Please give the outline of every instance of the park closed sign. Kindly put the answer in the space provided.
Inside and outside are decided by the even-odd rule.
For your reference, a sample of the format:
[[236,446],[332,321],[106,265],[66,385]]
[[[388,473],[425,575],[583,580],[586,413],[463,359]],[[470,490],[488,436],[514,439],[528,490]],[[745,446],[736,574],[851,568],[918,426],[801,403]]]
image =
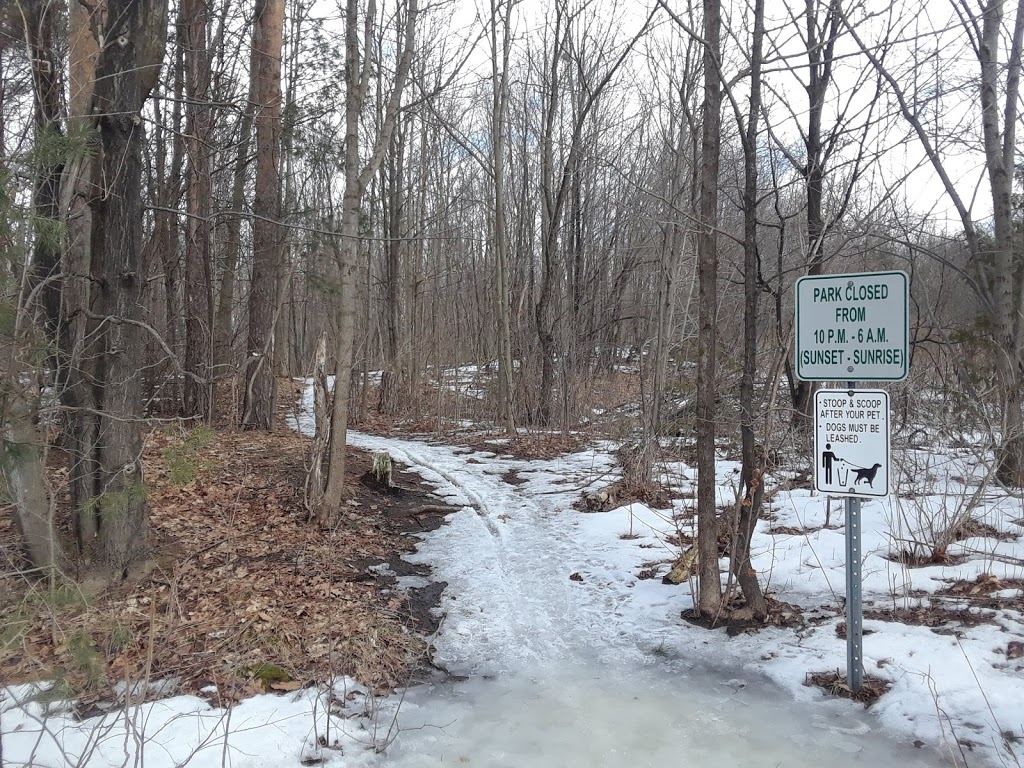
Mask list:
[[796,282],[796,353],[798,378],[810,381],[901,381],[907,378],[909,366],[908,276],[902,271],[881,272],[802,277]]

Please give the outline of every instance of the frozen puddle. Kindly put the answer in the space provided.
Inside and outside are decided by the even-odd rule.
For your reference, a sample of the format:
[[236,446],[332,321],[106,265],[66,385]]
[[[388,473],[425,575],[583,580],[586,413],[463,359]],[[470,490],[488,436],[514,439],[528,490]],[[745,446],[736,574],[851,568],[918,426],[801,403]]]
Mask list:
[[379,764],[396,768],[445,765],[473,765],[500,768],[627,768],[689,766],[696,768],[838,768],[844,766],[903,767],[938,765],[932,756],[878,736],[859,713],[844,705],[795,705],[782,693],[770,699],[771,685],[745,686],[739,681],[716,682],[689,672],[670,678],[642,669],[638,672],[584,667],[554,670],[551,675],[492,680],[475,679],[461,683],[417,690],[404,702],[399,718],[401,733]]

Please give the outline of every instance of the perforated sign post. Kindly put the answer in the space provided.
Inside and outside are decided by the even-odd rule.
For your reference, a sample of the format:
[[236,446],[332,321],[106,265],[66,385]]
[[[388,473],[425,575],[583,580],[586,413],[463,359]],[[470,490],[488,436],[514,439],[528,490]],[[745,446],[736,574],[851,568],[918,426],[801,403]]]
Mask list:
[[847,390],[818,390],[814,403],[814,436],[815,488],[822,493],[845,496],[846,530],[846,557],[847,683],[854,692],[859,691],[863,682],[863,627],[861,527],[861,496],[883,497],[889,494],[889,394],[880,390],[856,390],[856,381],[903,381],[909,373],[909,279],[903,271],[803,277],[796,283],[796,372],[799,379],[814,381],[846,381]]

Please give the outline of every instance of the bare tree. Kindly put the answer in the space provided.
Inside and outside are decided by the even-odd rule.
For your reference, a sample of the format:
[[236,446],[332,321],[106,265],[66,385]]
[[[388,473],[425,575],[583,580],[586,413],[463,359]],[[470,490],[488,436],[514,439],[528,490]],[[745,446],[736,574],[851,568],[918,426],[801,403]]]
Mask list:
[[704,616],[716,618],[722,608],[722,588],[719,570],[715,448],[718,387],[717,373],[718,249],[719,172],[721,143],[721,110],[722,88],[720,81],[721,41],[721,0],[703,0],[703,40],[704,102],[702,112],[702,131],[697,245],[698,263],[698,342],[696,411],[698,548],[700,560],[700,580],[697,611]]
[[[606,90],[636,45],[645,36],[655,12],[648,15],[637,31],[615,52],[611,36],[598,40],[590,39],[590,29],[583,24],[580,11],[561,0],[556,3],[549,24],[550,39],[546,43],[541,74],[544,80],[541,112],[539,181],[542,200],[540,231],[540,275],[533,316],[539,346],[541,374],[535,422],[548,425],[552,420],[558,365],[557,330],[561,313],[557,312],[564,273],[569,271],[563,264],[563,217],[572,204],[574,187],[579,180],[584,152],[584,130]],[[567,125],[562,124],[563,99],[570,101]],[[568,388],[563,369],[563,397]]]
[[145,344],[141,298],[143,287],[141,255],[142,145],[141,110],[158,77],[166,40],[167,6],[165,0],[109,0],[103,16],[91,18],[96,64],[89,117],[100,141],[84,186],[76,187],[87,193],[83,201],[90,211],[88,280],[75,284],[80,293],[72,298],[86,324],[72,339],[75,345],[69,356],[73,379],[65,394],[72,421],[71,479],[79,542],[86,559],[115,578],[122,578],[129,567],[146,556],[148,527],[145,486],[142,474],[142,385],[140,368]]
[[210,104],[211,63],[208,42],[210,12],[208,0],[182,0],[182,9],[184,38],[181,42],[184,58],[188,168],[186,199],[187,207],[185,250],[185,324],[186,336],[184,368],[189,375],[184,382],[184,414],[209,422],[213,416],[212,363],[213,349],[213,286],[211,240],[211,156],[213,136],[213,111]]
[[498,358],[498,398],[499,416],[509,434],[516,432],[513,393],[513,365],[510,309],[510,272],[506,206],[505,169],[505,145],[506,129],[505,122],[509,96],[508,75],[511,46],[511,15],[513,4],[509,1],[502,3],[497,0],[490,0],[491,85],[492,89],[490,161],[493,184],[493,212],[492,227],[495,262],[495,306],[497,318]]
[[758,451],[755,440],[755,379],[757,371],[759,297],[762,290],[758,249],[758,150],[759,120],[761,109],[761,76],[765,30],[764,15],[764,0],[754,0],[750,61],[750,89],[746,119],[742,140],[744,163],[743,211],[744,217],[743,244],[744,305],[743,342],[743,371],[740,389],[743,497],[740,503],[736,531],[730,553],[730,570],[742,589],[748,611],[752,618],[763,620],[767,614],[766,602],[751,561],[751,541],[759,516],[764,490],[764,450]]
[[383,64],[368,52],[374,51],[373,38],[377,21],[376,0],[369,0],[363,20],[365,58],[361,53],[359,35],[359,0],[347,0],[345,42],[345,105],[344,186],[337,255],[341,286],[338,297],[338,315],[335,354],[336,375],[333,398],[328,466],[323,495],[318,501],[317,519],[322,526],[336,525],[343,501],[342,494],[345,484],[345,452],[356,313],[355,291],[360,233],[360,215],[364,191],[383,159],[398,121],[404,90],[412,62],[418,13],[418,0],[407,0],[401,46],[398,51],[394,78],[377,134],[370,143],[365,162],[360,153],[360,122],[374,69]]
[[252,42],[251,74],[254,84],[256,163],[255,194],[253,204],[253,269],[249,300],[249,322],[244,373],[245,387],[243,402],[242,423],[244,427],[268,430],[273,424],[276,388],[273,354],[275,315],[278,302],[279,262],[281,257],[279,160],[281,129],[281,58],[284,18],[284,0],[257,0]]

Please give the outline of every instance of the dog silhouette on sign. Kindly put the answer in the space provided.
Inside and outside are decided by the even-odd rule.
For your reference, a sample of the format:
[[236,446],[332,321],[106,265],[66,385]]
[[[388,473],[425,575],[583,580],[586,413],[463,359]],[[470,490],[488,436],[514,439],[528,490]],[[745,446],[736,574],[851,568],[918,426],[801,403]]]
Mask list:
[[866,482],[869,486],[873,488],[873,482],[877,474],[878,470],[882,465],[876,462],[872,467],[866,468],[854,468],[855,477],[854,480],[854,485],[862,481]]

